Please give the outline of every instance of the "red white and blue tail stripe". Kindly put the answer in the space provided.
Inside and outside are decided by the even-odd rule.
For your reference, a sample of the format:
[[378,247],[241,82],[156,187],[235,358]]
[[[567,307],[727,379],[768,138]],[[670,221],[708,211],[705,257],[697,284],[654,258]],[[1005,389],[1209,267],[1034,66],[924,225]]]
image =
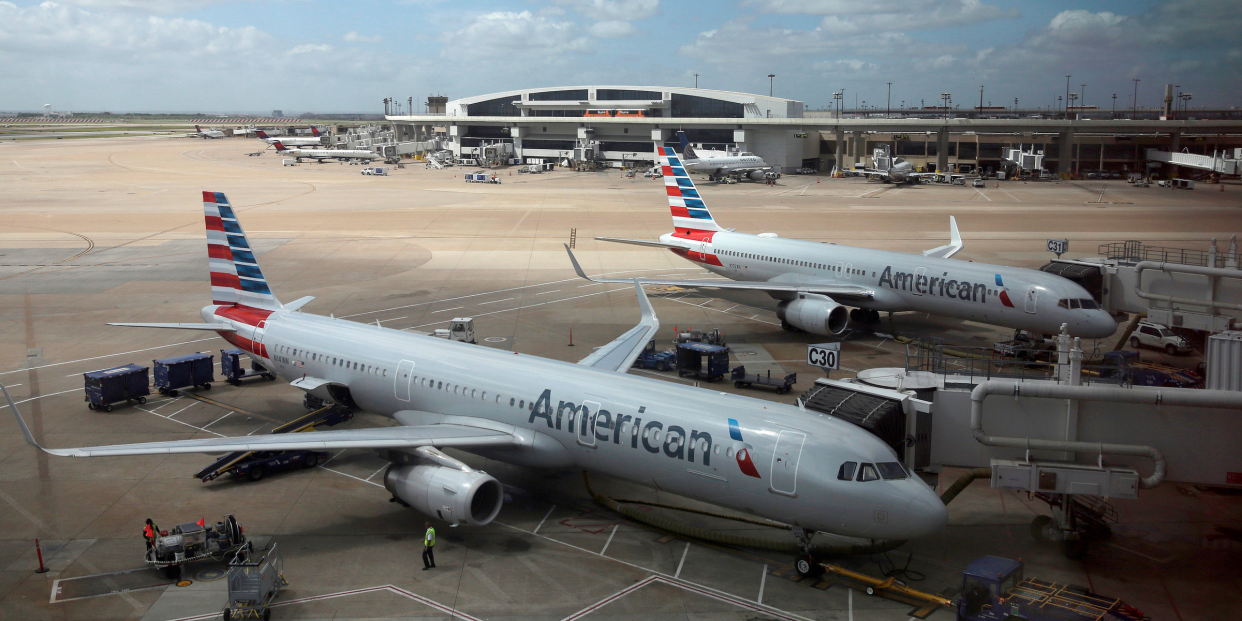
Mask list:
[[203,198],[213,303],[222,306],[240,305],[258,309],[279,310],[281,305],[270,289],[253,253],[251,246],[224,193],[203,191]]
[[660,162],[673,221],[677,233],[685,233],[689,231],[719,231],[724,230],[715,222],[674,149],[666,147],[657,147]]

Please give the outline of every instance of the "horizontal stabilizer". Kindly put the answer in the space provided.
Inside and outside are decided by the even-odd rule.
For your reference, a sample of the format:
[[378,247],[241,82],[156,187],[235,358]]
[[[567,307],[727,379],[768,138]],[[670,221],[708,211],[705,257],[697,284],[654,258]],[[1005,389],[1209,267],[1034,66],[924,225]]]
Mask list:
[[594,238],[599,241],[636,245],[649,247],[664,248],[686,248],[685,244],[668,243],[659,241],[618,238],[600,237]]
[[298,310],[306,304],[314,300],[316,296],[305,296],[283,305],[282,309],[286,311],[294,311]]
[[195,330],[218,331],[232,332],[236,329],[230,325],[214,323],[121,323],[108,323],[107,325],[115,326],[134,327]]
[[950,215],[950,229],[951,239],[949,244],[922,252],[924,256],[935,258],[942,258],[946,259],[951,257],[960,251],[963,247],[963,243],[954,217]]

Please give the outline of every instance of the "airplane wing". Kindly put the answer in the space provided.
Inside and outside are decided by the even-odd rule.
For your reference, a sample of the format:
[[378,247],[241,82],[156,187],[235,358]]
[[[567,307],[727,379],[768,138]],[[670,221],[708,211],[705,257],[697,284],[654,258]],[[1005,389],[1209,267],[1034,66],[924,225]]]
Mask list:
[[954,217],[950,215],[950,231],[951,237],[950,244],[924,251],[922,255],[935,258],[950,258],[963,248],[963,243]]
[[836,298],[855,300],[869,300],[874,298],[874,292],[872,288],[856,285],[841,285],[822,283],[749,282],[726,280],[679,280],[642,278],[630,279],[612,279],[591,277],[585,274],[572,253],[566,247],[575,270],[580,277],[598,283],[627,283],[634,282],[644,285],[681,286],[679,287],[747,290],[764,292],[813,293],[821,294]]
[[659,327],[659,322],[650,303],[637,279],[633,279],[641,311],[641,320],[636,326],[577,363],[581,365],[621,372],[627,372]]
[[106,325],[129,327],[161,328],[172,329],[180,329],[235,332],[235,328],[229,325],[213,323],[109,323]]
[[74,457],[91,457],[191,453],[225,453],[237,451],[320,450],[355,448],[373,449],[383,448],[449,447],[468,448],[484,446],[500,446],[518,444],[517,438],[509,433],[457,424],[441,424],[246,436],[183,440],[61,449],[48,449],[37,443],[4,386],[0,383],[0,388],[13,412],[26,443],[52,455]]

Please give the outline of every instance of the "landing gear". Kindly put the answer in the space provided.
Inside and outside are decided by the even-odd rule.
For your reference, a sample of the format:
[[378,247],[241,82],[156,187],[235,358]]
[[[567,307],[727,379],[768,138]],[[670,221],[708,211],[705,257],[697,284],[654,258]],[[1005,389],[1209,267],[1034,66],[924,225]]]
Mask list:
[[811,539],[814,535],[813,531],[809,533],[800,527],[794,527],[792,528],[794,534],[798,539],[799,552],[794,564],[795,569],[799,575],[805,578],[812,578],[817,577],[823,573],[824,569],[822,565],[816,561],[811,552]]

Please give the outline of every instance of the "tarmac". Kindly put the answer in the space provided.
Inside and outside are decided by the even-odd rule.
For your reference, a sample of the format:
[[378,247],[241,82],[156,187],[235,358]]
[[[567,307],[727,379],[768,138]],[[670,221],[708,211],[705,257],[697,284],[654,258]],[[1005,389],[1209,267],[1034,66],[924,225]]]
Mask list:
[[[260,433],[303,414],[300,391],[281,382],[217,383],[205,403],[184,395],[98,413],[84,407],[81,373],[125,363],[230,347],[213,334],[106,327],[107,322],[198,321],[198,309],[209,303],[200,191],[226,192],[238,212],[275,293],[285,300],[315,295],[304,311],[409,330],[431,331],[454,317],[473,317],[481,345],[576,362],[633,325],[639,317],[631,286],[592,284],[575,276],[562,245],[574,241],[576,256],[590,274],[703,276],[703,269],[662,250],[597,242],[595,236],[655,238],[671,228],[662,182],[610,172],[521,174],[500,168],[501,185],[464,183],[464,169],[429,170],[414,162],[386,177],[362,176],[361,167],[334,163],[287,166],[259,141],[128,137],[0,143],[0,375],[42,443],[62,447]],[[669,535],[616,515],[590,500],[579,473],[532,471],[456,453],[506,484],[506,503],[495,523],[476,529],[438,527],[437,569],[421,572],[422,515],[393,503],[379,481],[386,463],[369,451],[341,451],[317,468],[274,474],[256,483],[225,477],[206,484],[191,477],[212,458],[202,455],[77,459],[48,457],[25,445],[7,411],[0,418],[0,619],[194,619],[218,616],[225,604],[223,567],[209,562],[187,567],[183,588],[142,565],[141,525],[148,516],[164,526],[234,514],[259,545],[279,544],[288,581],[273,614],[280,619],[849,619],[951,618],[952,612],[866,595],[849,581],[800,580],[783,554],[726,547]],[[1238,229],[1242,188],[1201,185],[1194,192],[1131,187],[1120,181],[994,182],[984,188],[932,185],[901,187],[817,176],[785,176],[774,186],[701,184],[700,189],[718,222],[736,230],[910,252],[946,244],[949,215],[956,216],[966,246],[958,258],[1038,268],[1047,260],[1046,239],[1069,238],[1069,257],[1095,256],[1098,244],[1123,240],[1200,249]],[[1242,503],[1237,491],[1169,482],[1133,501],[1118,501],[1114,536],[1077,562],[1031,537],[1028,526],[1047,506],[977,481],[951,504],[948,528],[884,556],[834,559],[845,567],[873,575],[892,570],[913,587],[950,597],[961,585],[960,569],[982,554],[1024,559],[1028,576],[1076,584],[1125,600],[1159,621],[1232,619],[1242,602]],[[799,376],[788,396],[713,383],[712,388],[790,403],[823,372],[804,363],[807,342],[837,340],[782,331],[772,311],[683,290],[651,288],[649,292],[662,326],[657,340],[669,348],[675,329],[721,329],[736,352],[732,363]],[[1010,331],[970,322],[901,312],[878,334],[857,328],[842,339],[842,376],[865,368],[904,366],[907,349],[886,336],[891,331],[967,346],[988,346]],[[695,502],[606,478],[592,478],[597,492],[695,507]],[[707,528],[784,537],[744,523],[653,509]],[[1145,351],[1144,357],[1191,367],[1198,359]],[[392,424],[364,412],[344,427]],[[36,537],[50,572],[37,575]],[[649,377],[682,382],[674,373],[635,371]],[[945,467],[939,485],[955,481],[961,471]]]

